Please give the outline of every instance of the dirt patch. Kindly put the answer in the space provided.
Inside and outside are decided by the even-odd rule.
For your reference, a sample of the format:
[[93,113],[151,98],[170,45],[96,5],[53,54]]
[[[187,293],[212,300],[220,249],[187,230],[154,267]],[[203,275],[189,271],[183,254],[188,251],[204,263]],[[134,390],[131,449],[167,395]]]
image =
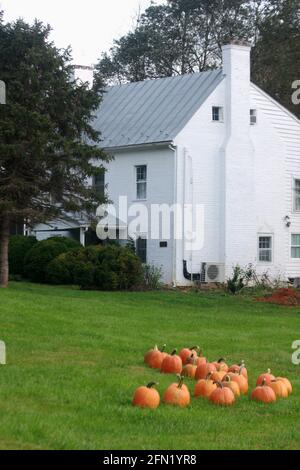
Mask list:
[[272,293],[265,296],[261,298],[258,298],[257,301],[281,305],[290,306],[300,306],[300,291],[297,290],[293,288],[282,288],[277,290],[276,290]]

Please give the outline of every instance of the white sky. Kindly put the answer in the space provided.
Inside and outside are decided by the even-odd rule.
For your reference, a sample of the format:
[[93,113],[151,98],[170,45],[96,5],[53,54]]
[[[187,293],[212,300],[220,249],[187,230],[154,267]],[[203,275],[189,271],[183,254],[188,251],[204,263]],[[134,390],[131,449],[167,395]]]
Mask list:
[[[36,18],[50,24],[54,28],[51,36],[57,47],[66,47],[71,44],[73,52],[74,62],[81,65],[89,65],[95,63],[100,56],[101,52],[108,50],[112,44],[113,40],[119,38],[131,29],[140,5],[143,12],[150,4],[152,0],[46,0],[0,0],[0,9],[4,10],[4,21],[10,21],[20,17],[24,18],[27,22],[31,22]],[[162,0],[156,3],[163,3]]]

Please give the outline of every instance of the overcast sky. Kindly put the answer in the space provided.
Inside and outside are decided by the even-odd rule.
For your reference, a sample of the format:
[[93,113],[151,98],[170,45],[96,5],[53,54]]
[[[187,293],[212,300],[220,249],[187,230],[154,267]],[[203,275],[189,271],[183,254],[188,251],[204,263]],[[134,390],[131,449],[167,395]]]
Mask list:
[[[73,51],[74,63],[82,65],[89,65],[95,63],[102,52],[109,49],[114,39],[119,37],[132,28],[140,5],[142,11],[150,5],[151,0],[26,0],[0,0],[0,9],[4,10],[4,18],[7,22],[20,17],[31,23],[36,17],[53,27],[52,38],[58,47],[66,47],[70,44]],[[162,0],[156,3],[163,3]]]

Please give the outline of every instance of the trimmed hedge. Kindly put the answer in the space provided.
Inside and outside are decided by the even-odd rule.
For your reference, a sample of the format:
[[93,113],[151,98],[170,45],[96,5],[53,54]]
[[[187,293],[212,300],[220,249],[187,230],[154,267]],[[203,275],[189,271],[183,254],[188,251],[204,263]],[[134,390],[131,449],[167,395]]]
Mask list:
[[46,272],[46,281],[53,284],[74,284],[78,285],[83,289],[116,290],[121,290],[137,288],[142,284],[143,276],[143,272],[142,265],[139,258],[129,248],[112,245],[104,246],[92,246],[85,248],[81,248],[60,255],[48,264]]
[[10,275],[14,275],[23,276],[24,274],[24,261],[26,256],[29,251],[37,242],[36,238],[31,236],[27,237],[22,235],[11,235],[9,242],[9,269]]
[[30,249],[25,257],[24,264],[24,273],[27,278],[33,282],[38,282],[42,283],[46,281],[46,270],[49,263],[61,254],[80,247],[79,243],[69,238],[63,237],[53,237],[37,243]]

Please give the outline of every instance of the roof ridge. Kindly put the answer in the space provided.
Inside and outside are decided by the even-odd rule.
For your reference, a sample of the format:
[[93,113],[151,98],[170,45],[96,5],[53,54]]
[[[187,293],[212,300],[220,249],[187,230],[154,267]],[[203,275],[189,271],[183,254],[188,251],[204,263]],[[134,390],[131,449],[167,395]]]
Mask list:
[[164,80],[181,79],[185,77],[198,76],[206,74],[221,72],[223,68],[215,68],[217,69],[213,69],[200,72],[196,72],[181,74],[168,76],[153,78],[147,78],[143,80],[135,81],[129,81],[125,83],[123,83],[112,85],[107,86],[105,89],[110,90],[114,88],[142,84],[149,82],[155,82]]

